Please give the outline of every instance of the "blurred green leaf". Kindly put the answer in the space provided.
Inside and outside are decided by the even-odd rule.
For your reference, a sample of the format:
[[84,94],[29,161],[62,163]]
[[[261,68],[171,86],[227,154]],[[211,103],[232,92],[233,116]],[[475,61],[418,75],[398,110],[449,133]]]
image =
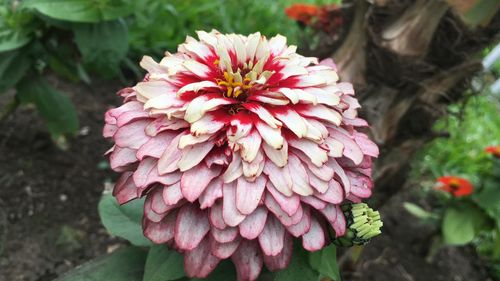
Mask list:
[[144,265],[146,258],[146,251],[136,247],[129,247],[120,249],[113,253],[90,261],[68,272],[59,278],[55,279],[54,281],[119,281],[142,281]]
[[68,97],[48,84],[46,80],[39,76],[31,76],[22,80],[17,87],[17,95],[22,103],[31,103],[35,104],[41,116],[44,120],[50,132],[54,138],[67,133],[76,133],[79,127],[77,113],[75,108]]
[[157,245],[150,248],[146,261],[145,272],[143,279],[143,281],[162,281],[175,280],[185,276],[184,269],[184,264],[182,255],[173,250],[169,250],[166,245]]
[[114,20],[118,18],[126,16],[130,14],[134,11],[136,2],[132,0],[95,0],[91,1],[87,0],[25,0],[23,3],[24,7],[34,9],[42,14],[56,19],[76,22],[95,23],[102,21]]
[[319,251],[311,252],[309,255],[309,262],[312,268],[319,272],[323,275],[335,281],[341,281],[338,263],[337,264],[336,248],[333,244],[327,247],[326,247]]
[[143,235],[141,222],[143,211],[144,200],[135,200],[120,206],[111,194],[102,195],[98,208],[100,217],[103,224],[110,233],[125,239],[138,246],[149,246],[153,244]]
[[32,63],[25,53],[18,51],[12,51],[10,52],[0,53],[0,94],[12,87],[23,78]]
[[112,21],[95,24],[79,24],[74,26],[75,37],[75,41],[83,57],[84,63],[90,66],[91,69],[106,77],[112,77],[118,72],[120,62],[126,57],[128,50],[128,34],[127,27],[124,21],[120,20]]
[[3,28],[0,27],[0,52],[3,52],[17,49],[27,44],[31,41],[31,37],[28,33],[21,31],[12,30]]
[[427,220],[432,218],[436,218],[436,215],[432,213],[425,210],[419,206],[415,204],[408,202],[404,202],[403,205],[404,209],[414,216],[422,220]]
[[480,192],[474,195],[474,200],[481,208],[486,209],[496,209],[500,208],[500,183],[492,179],[488,179],[483,183],[483,187]]
[[461,202],[461,204],[456,204],[447,208],[445,211],[442,224],[442,229],[444,242],[451,245],[464,245],[472,241],[484,225],[487,220],[486,215],[474,205]]

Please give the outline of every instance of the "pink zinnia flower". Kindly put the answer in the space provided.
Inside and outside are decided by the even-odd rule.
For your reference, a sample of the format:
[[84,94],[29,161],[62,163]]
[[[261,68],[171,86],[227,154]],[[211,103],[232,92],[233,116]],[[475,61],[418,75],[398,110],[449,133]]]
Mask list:
[[264,263],[271,271],[286,268],[291,258],[293,237],[300,238],[305,249],[315,252],[329,244],[329,229],[333,229],[337,237],[345,234],[346,224],[340,205],[345,200],[356,202],[371,195],[371,158],[378,155],[378,147],[356,128],[368,126],[365,121],[357,117],[358,104],[351,83],[337,83],[338,77],[331,60],[319,64],[316,58],[295,54],[296,46],[286,46],[286,39],[280,35],[267,39],[258,33],[247,36],[199,31],[197,40],[188,36],[175,55],[168,53],[159,63],[145,56],[140,65],[149,72],[143,81],[118,93],[125,98],[123,105],[106,113],[105,137],[113,138],[115,145],[109,152],[111,168],[122,173],[113,192],[120,204],[146,195],[143,224],[144,234],[155,243],[167,243],[185,254],[185,272],[190,276],[205,277],[215,268],[221,259],[231,258],[236,265],[239,280],[256,280]]

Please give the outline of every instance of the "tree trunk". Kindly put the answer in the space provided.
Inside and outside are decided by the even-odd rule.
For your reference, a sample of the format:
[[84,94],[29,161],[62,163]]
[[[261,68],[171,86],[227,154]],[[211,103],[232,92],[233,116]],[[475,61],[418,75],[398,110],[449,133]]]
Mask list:
[[426,143],[439,135],[432,131],[433,124],[441,117],[445,115],[447,106],[464,98],[471,85],[471,78],[482,69],[480,52],[486,47],[498,41],[500,33],[500,16],[497,5],[492,17],[487,20],[487,24],[473,29],[465,24],[453,4],[461,1],[451,0],[446,1],[430,0],[370,0],[355,0],[347,3],[347,8],[343,8],[345,14],[352,15],[348,31],[337,48],[331,46],[329,55],[338,64],[341,80],[353,82],[362,106],[361,114],[368,119],[372,136],[381,147],[381,157],[377,160],[374,172],[378,200],[375,205],[381,204],[404,185],[408,174],[412,155]]

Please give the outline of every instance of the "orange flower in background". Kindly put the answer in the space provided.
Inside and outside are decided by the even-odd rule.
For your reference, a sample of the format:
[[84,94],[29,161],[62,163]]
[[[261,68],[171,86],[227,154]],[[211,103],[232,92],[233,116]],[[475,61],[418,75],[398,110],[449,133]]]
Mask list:
[[496,145],[494,146],[490,146],[486,147],[485,152],[486,152],[493,155],[496,158],[500,158],[500,145]]
[[319,10],[317,6],[312,4],[294,4],[285,9],[285,11],[286,15],[290,18],[303,23],[307,25],[311,22],[312,18],[317,16],[318,14],[318,10]]
[[442,176],[437,179],[436,189],[448,192],[452,194],[453,196],[457,197],[470,195],[473,191],[473,186],[467,179],[455,176]]

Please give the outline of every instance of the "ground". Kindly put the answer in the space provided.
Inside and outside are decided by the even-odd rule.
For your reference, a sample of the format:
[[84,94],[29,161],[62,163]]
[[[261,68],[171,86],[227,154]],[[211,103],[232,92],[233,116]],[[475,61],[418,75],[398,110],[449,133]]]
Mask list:
[[[108,108],[116,105],[121,101],[113,94],[123,86],[116,82],[104,81],[95,82],[92,87],[65,83],[52,79],[52,83],[56,88],[69,93],[78,108],[81,126],[78,136],[68,139],[68,150],[62,150],[53,144],[44,126],[32,108],[20,108],[4,122],[0,124],[0,224],[2,210],[6,217],[7,238],[0,259],[0,281],[46,281],[51,280],[78,264],[119,247],[125,242],[108,235],[99,221],[97,210],[97,203],[106,183],[115,179],[115,175],[106,168],[103,155],[110,145],[101,135],[104,111]],[[426,250],[429,243],[429,229],[421,225],[401,208],[401,203],[413,195],[410,186],[393,197],[381,209],[385,224],[384,233],[365,248],[359,261],[354,266],[348,259],[344,264],[344,280],[375,281],[401,280],[406,281],[448,281],[453,280],[482,281],[489,280],[486,271],[473,251],[468,248],[447,248],[440,251],[431,264],[425,261]],[[0,225],[0,237],[4,228]],[[0,104],[5,103],[5,97]]]

